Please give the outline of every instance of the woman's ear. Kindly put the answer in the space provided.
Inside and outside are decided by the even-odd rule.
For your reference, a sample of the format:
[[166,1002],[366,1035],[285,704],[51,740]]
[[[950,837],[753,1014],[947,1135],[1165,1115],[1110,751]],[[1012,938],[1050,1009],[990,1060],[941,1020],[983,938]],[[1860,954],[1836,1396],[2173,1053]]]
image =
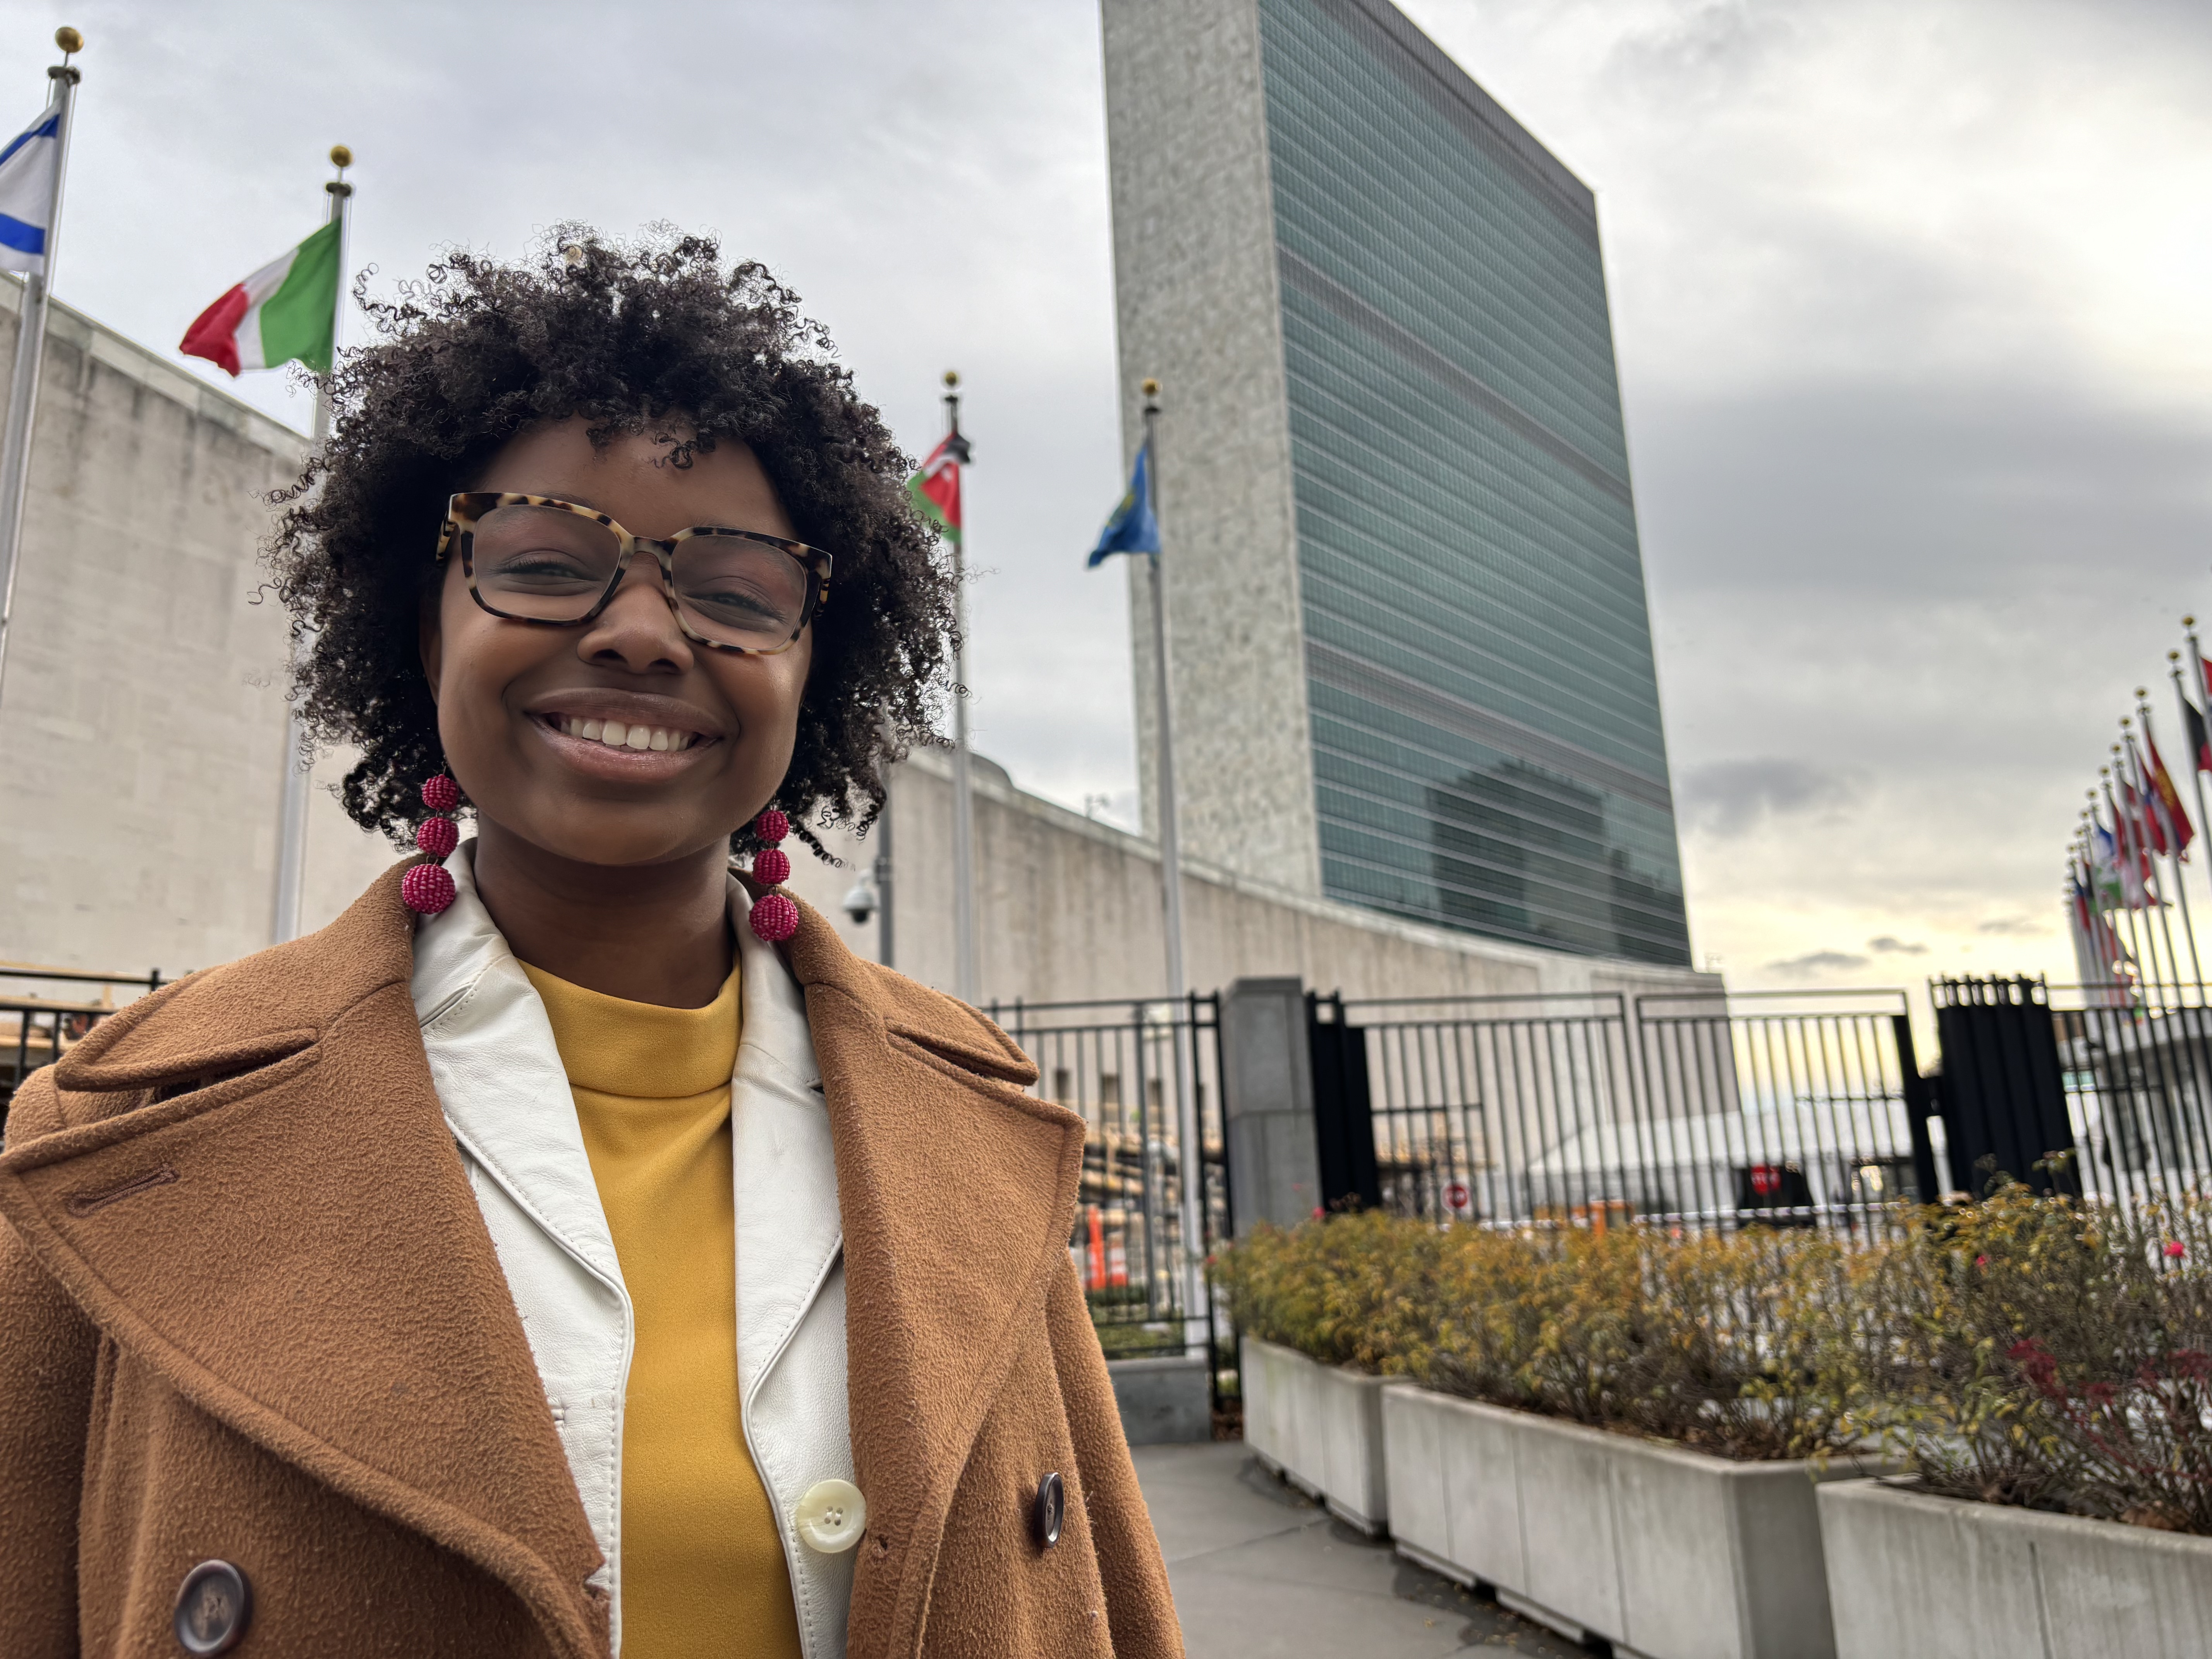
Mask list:
[[437,702],[440,691],[442,655],[441,604],[443,582],[429,586],[422,595],[418,609],[418,651],[434,704]]

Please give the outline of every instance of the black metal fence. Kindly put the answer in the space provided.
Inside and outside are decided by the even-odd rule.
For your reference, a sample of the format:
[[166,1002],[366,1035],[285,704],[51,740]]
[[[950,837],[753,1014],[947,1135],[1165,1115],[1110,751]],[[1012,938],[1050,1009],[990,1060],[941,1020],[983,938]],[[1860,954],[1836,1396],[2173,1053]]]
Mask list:
[[[1204,1352],[1212,1339],[1212,1310],[1204,1259],[1231,1230],[1222,1126],[1218,997],[1193,995],[1183,999],[1079,1003],[991,1003],[985,1010],[1026,1052],[1040,1070],[1035,1092],[1078,1112],[1086,1125],[1082,1190],[1069,1247],[1109,1358]],[[1183,1185],[1195,1167],[1195,1239],[1186,1237]],[[1200,1147],[1194,1164],[1186,1158],[1182,1125],[1195,1122]]]
[[2033,1100],[2039,1121],[2056,1121],[2070,1139],[2072,1166],[2055,1172],[2058,1183],[2092,1197],[2133,1206],[2172,1191],[2203,1189],[2212,1173],[2212,1015],[2192,985],[2186,1000],[2172,988],[2151,987],[2121,1005],[2112,988],[2051,987],[2026,981],[2021,995],[2031,1027],[2047,1028],[2052,1077],[2025,1076],[2016,1093]]
[[[165,982],[159,970],[134,976],[18,965],[0,967],[0,1132],[3,1132],[7,1111],[16,1089],[32,1073],[52,1062],[117,1007],[117,989],[151,992]],[[87,997],[77,988],[99,986],[98,997]]]
[[1606,1224],[1633,1219],[1692,1228],[1759,1224],[1861,1230],[1883,1222],[1896,1199],[1937,1195],[1942,1126],[1930,1125],[1902,992],[1629,996],[1613,993],[1379,1000],[1310,998],[1313,1030],[1340,1036],[1316,1041],[1317,1108],[1367,1111],[1375,1149],[1371,1192],[1349,1183],[1339,1194],[1405,1212],[1498,1224]]

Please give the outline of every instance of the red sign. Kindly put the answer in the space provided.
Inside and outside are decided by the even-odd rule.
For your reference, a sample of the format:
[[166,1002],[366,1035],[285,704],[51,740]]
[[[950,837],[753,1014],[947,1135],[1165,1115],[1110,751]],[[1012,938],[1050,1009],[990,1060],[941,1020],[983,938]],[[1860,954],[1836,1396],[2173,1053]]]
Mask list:
[[1455,1182],[1449,1185],[1446,1194],[1449,1207],[1456,1212],[1463,1212],[1469,1208],[1471,1197],[1470,1191],[1463,1182]]
[[1753,1191],[1760,1197],[1771,1197],[1779,1192],[1783,1184],[1783,1169],[1779,1166],[1762,1163],[1750,1166],[1748,1173]]

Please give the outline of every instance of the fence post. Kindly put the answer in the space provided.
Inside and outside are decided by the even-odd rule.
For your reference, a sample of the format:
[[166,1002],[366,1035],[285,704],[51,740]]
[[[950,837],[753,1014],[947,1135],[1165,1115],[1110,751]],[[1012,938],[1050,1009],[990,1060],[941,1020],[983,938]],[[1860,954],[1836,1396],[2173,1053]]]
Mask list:
[[1936,1009],[1938,1038],[1943,1057],[1942,1100],[1954,1181],[1979,1198],[1994,1176],[2002,1174],[2035,1188],[2081,1196],[2081,1171],[2073,1163],[2039,1172],[2035,1165],[2055,1154],[2077,1151],[2064,1091],[2053,1018],[2042,985],[2026,978],[1936,981],[1942,994]]
[[1232,1216],[1240,1237],[1262,1220],[1286,1227],[1307,1218],[1322,1201],[1317,1155],[1313,1080],[1303,981],[1295,977],[1237,979],[1223,997],[1219,1017],[1224,1144]]
[[1939,1202],[1944,1191],[1936,1168],[1928,1119],[1936,1109],[1928,1079],[1919,1071],[1909,1012],[1893,1016],[1894,1037],[1913,1163],[1917,1201],[1923,1205]]
[[[1325,1207],[1347,1203],[1357,1207],[1379,1207],[1382,1200],[1374,1135],[1365,1033],[1346,1023],[1341,994],[1325,1000],[1310,992],[1304,998],[1314,1089],[1320,1202]],[[1334,1018],[1327,1023],[1319,1018],[1319,1006],[1328,1005]]]

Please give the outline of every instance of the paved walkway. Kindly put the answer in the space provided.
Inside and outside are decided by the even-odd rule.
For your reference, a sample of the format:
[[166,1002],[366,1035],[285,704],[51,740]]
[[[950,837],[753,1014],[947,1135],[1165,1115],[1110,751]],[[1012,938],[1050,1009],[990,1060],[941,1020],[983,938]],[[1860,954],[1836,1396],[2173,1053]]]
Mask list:
[[1364,1659],[1419,1659],[1481,1650],[1503,1650],[1552,1659],[1589,1659],[1587,1651],[1396,1556],[1387,1541],[1370,1540],[1263,1469],[1242,1443],[1138,1448],[1133,1452],[1138,1474],[1168,1566],[1189,1659],[1308,1659],[1340,1655]]

